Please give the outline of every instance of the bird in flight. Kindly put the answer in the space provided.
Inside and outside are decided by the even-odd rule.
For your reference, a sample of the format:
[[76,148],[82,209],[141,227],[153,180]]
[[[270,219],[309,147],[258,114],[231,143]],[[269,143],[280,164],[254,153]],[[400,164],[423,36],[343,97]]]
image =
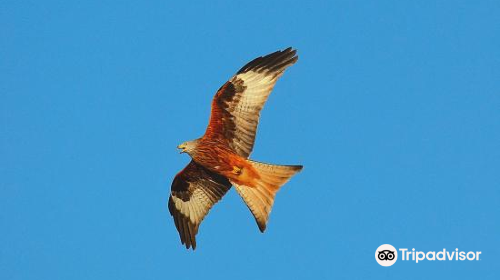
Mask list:
[[277,165],[258,162],[248,159],[254,144],[260,113],[278,78],[283,75],[284,71],[298,60],[295,49],[288,48],[253,60],[246,64],[228,81],[219,89],[213,98],[209,123],[204,135],[198,139],[182,143],[178,147],[182,153],[187,153],[192,159],[190,163],[176,175],[172,183],[168,206],[170,214],[172,215],[182,243],[188,248],[196,248],[196,236],[200,224],[213,205],[219,201],[233,185],[252,213],[261,232],[264,232],[277,191],[295,174],[302,169],[302,165]]

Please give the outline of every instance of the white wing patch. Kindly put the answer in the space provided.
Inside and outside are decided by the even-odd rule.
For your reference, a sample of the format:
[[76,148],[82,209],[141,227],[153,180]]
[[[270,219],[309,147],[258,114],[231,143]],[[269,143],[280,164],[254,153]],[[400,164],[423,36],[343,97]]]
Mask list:
[[[299,59],[296,55],[296,51],[291,48],[287,49],[254,59],[241,68],[230,80],[221,87],[214,98],[215,110],[213,110],[221,115],[216,115],[219,119],[212,122],[214,130],[222,134],[223,137],[228,140],[229,145],[238,155],[248,158],[253,148],[261,111],[265,104],[279,77],[283,75],[284,71]],[[208,132],[212,126],[209,124]]]
[[201,222],[212,206],[212,205],[217,202],[213,200],[200,188],[194,190],[188,202],[174,196],[171,196],[174,202],[175,206],[183,216],[188,217],[193,224],[198,224]]
[[245,73],[236,75],[231,81],[234,84],[243,86],[243,91],[237,91],[233,100],[229,106],[228,110],[236,127],[235,132],[235,136],[232,140],[234,147],[239,155],[248,156],[253,148],[257,128],[260,116],[260,112],[265,104],[279,76],[280,75],[269,75],[269,73],[261,73],[250,71]]

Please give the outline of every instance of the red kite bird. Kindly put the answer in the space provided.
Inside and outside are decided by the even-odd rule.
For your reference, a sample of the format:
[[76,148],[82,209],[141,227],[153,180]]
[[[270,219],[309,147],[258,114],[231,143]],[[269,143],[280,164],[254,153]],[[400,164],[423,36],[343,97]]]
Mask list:
[[212,102],[210,121],[203,137],[180,144],[181,153],[187,153],[193,160],[175,177],[172,184],[168,207],[180,236],[181,242],[188,248],[196,248],[195,236],[202,221],[214,204],[218,202],[233,185],[252,213],[261,232],[264,232],[277,190],[303,167],[299,165],[275,165],[257,162],[248,159],[254,145],[254,141],[261,110],[279,77],[283,74],[286,68],[294,64],[298,58],[295,50],[288,48],[253,60],[240,69],[236,74],[218,90]]

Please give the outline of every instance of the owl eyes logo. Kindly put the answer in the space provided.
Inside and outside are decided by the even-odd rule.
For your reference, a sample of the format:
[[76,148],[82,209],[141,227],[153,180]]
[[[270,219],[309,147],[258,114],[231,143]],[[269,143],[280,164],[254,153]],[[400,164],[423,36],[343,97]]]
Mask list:
[[378,252],[378,259],[382,261],[387,260],[392,261],[395,257],[395,251],[385,250]]
[[379,246],[375,252],[375,258],[378,264],[382,266],[392,266],[397,260],[398,256],[396,248],[389,244],[385,244],[380,246]]

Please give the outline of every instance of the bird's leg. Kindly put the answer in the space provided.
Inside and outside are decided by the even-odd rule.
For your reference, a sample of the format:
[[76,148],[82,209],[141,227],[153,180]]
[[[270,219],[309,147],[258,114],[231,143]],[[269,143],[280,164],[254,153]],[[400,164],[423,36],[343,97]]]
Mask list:
[[240,175],[242,173],[242,169],[244,169],[237,166],[233,166],[233,170],[231,172],[236,175]]

